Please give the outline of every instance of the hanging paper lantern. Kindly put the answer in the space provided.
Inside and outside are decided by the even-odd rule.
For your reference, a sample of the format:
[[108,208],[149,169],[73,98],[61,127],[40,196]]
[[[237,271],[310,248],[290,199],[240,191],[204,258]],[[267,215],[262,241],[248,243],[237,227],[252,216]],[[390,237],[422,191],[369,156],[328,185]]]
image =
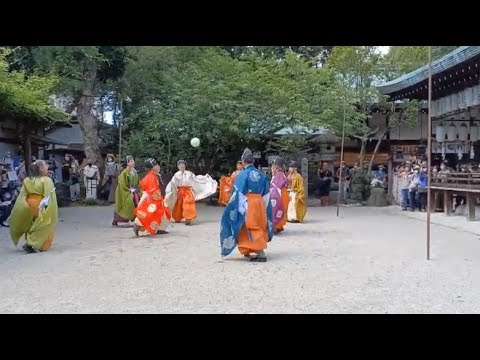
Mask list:
[[474,96],[473,87],[468,87],[470,88],[465,89],[465,103],[466,107],[470,107],[473,106],[473,100]]
[[473,106],[478,105],[480,105],[480,85],[477,85],[473,87],[473,100],[472,104]]
[[479,141],[480,137],[480,127],[475,123],[473,123],[470,128],[470,139],[472,142],[476,142]]
[[444,142],[445,140],[446,133],[445,132],[445,128],[442,123],[439,123],[436,127],[436,141],[440,143]]
[[457,137],[457,129],[453,122],[452,122],[448,128],[447,131],[447,137],[448,141],[455,141]]
[[466,124],[464,123],[459,127],[458,132],[458,136],[460,141],[467,141],[468,139],[468,128]]

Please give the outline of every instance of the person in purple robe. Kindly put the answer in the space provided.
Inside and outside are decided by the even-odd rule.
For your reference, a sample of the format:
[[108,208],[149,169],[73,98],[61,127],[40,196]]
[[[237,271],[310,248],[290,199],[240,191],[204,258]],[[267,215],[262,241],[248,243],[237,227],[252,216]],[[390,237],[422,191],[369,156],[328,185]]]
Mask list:
[[273,210],[273,222],[274,232],[278,234],[283,231],[287,221],[287,211],[289,199],[288,186],[287,178],[283,170],[284,162],[282,158],[278,157],[271,162],[272,179],[270,185],[270,199]]

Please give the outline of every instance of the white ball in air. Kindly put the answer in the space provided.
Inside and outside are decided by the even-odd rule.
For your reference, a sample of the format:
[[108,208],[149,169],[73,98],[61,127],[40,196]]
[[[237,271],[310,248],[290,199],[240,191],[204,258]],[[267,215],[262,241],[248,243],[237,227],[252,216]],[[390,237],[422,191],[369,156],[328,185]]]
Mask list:
[[200,146],[200,141],[199,139],[195,137],[196,138],[192,138],[190,142],[192,147],[196,147],[195,148]]

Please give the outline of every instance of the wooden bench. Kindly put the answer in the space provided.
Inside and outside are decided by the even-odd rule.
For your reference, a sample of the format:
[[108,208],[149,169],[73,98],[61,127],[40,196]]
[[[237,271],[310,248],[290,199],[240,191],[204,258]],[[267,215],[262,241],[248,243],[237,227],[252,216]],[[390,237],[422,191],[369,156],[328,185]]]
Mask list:
[[477,194],[480,194],[480,173],[450,173],[439,175],[433,179],[430,188],[432,191],[433,195],[437,192],[443,192],[443,197],[444,213],[448,216],[453,215],[453,197],[455,194],[462,193],[466,194],[467,220],[470,221],[475,221],[475,210]]

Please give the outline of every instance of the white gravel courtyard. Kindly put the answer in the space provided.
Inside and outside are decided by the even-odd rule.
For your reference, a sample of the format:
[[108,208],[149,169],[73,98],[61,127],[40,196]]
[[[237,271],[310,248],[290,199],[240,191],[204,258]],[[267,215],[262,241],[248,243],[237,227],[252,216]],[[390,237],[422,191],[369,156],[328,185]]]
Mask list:
[[[112,207],[62,208],[55,240],[50,251],[38,254],[26,254],[13,246],[5,228],[0,229],[0,313],[480,313],[480,238],[474,231],[480,223],[470,224],[462,231],[452,226],[432,225],[432,261],[426,261],[425,222],[393,208],[377,208],[355,207],[341,208],[341,218],[335,218],[336,208],[308,208],[306,224],[288,224],[285,232],[273,239],[267,251],[268,263],[250,263],[237,253],[222,262],[219,253],[218,236],[219,220],[223,209],[200,204],[198,224],[194,226],[175,225],[170,234],[153,237],[134,238],[132,229],[111,228]],[[440,217],[435,216],[435,222],[443,222]]]

